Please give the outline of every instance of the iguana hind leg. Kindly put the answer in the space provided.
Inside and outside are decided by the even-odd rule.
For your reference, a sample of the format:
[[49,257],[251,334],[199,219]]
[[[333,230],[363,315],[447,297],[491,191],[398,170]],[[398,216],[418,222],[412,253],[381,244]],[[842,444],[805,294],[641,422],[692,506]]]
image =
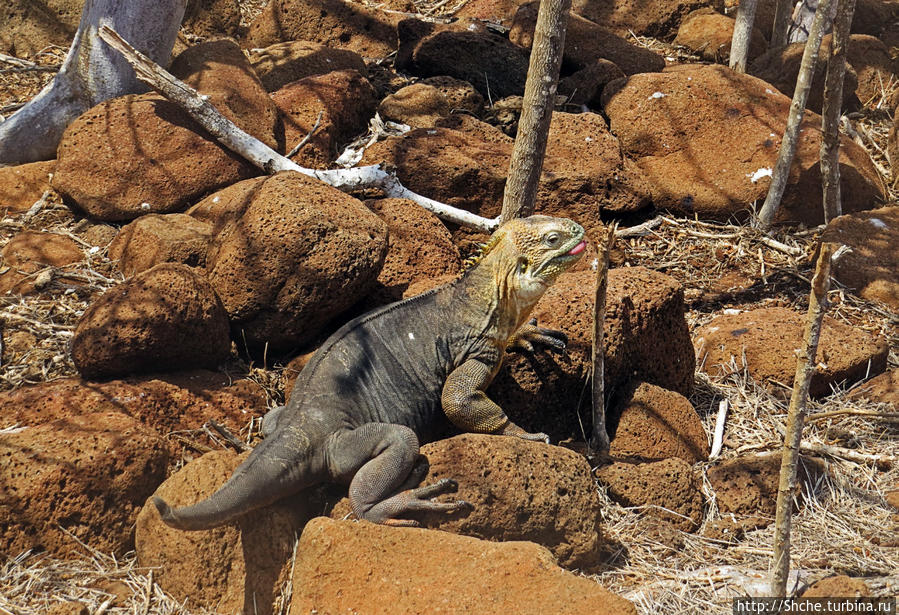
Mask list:
[[336,434],[328,446],[328,462],[334,479],[350,483],[349,497],[354,513],[360,518],[376,523],[400,526],[417,526],[417,521],[401,518],[407,513],[417,511],[454,511],[470,506],[466,501],[436,502],[430,498],[457,490],[456,481],[444,479],[431,486],[410,488],[420,482],[427,467],[420,463],[418,436],[409,428],[401,425],[382,423],[369,423],[351,431]]

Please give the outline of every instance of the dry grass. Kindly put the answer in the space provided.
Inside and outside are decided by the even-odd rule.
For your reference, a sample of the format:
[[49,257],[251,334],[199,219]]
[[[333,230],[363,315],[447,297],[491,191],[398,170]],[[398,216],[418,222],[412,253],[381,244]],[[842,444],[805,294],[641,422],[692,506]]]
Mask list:
[[[781,247],[774,247],[747,224],[731,225],[665,218],[648,236],[621,240],[612,260],[615,266],[643,265],[669,274],[684,282],[690,329],[705,323],[723,310],[785,305],[804,311],[815,231],[777,231]],[[641,613],[730,613],[730,597],[755,592],[771,561],[772,527],[754,529],[732,543],[659,528],[647,510],[626,509],[602,494],[605,533],[624,547],[608,570],[596,577],[603,585],[635,601]],[[828,472],[805,498],[805,504],[794,519],[793,559],[807,581],[836,572],[865,577],[876,595],[899,594],[899,548],[882,545],[895,538],[897,521],[884,502],[884,492],[899,487],[899,467],[884,472],[871,465],[828,458]],[[81,556],[63,561],[28,552],[0,564],[0,614],[35,615],[62,601],[84,602],[92,615],[141,613],[153,615],[189,612],[154,583],[152,571],[138,569],[133,553],[120,560],[80,545]],[[0,391],[75,374],[66,349],[73,327],[93,296],[122,280],[102,251],[85,246],[85,261],[53,273],[51,284],[38,296],[0,298],[3,340],[26,340],[18,346],[3,348],[0,370]],[[737,370],[718,380],[700,373],[692,400],[711,434],[718,401],[727,398],[731,406],[722,458],[778,449],[786,410],[786,401],[754,383],[745,373]],[[888,409],[837,392],[812,404],[804,440],[812,443],[833,444],[869,455],[897,453],[897,419],[870,416]],[[886,108],[898,84],[892,80],[883,84],[881,96],[850,117],[844,127],[873,157],[893,198],[897,196],[885,151],[891,121]],[[889,339],[891,367],[899,366],[899,319],[894,312],[837,288],[829,294],[834,304],[829,315]],[[0,222],[0,246],[21,229],[41,229],[80,237],[80,222],[52,193],[47,203],[26,222],[7,218]],[[24,73],[0,73],[0,116],[9,115],[12,107],[31,98],[53,75],[37,71]],[[275,401],[281,401],[278,369],[251,366],[247,369]],[[456,10],[466,0],[427,0],[414,3],[420,13],[438,17]],[[652,39],[633,37],[639,43],[677,61],[697,59],[681,49]],[[710,484],[704,480],[707,507],[703,526],[721,519]],[[66,50],[52,47],[31,59],[41,66],[58,64]],[[263,0],[241,1],[244,26],[260,11]],[[709,464],[699,466],[703,476]]]

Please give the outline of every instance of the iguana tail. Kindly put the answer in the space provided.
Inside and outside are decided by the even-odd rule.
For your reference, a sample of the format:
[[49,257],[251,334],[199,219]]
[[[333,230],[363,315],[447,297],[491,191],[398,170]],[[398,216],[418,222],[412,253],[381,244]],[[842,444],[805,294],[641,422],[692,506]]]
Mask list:
[[164,522],[171,527],[183,530],[201,530],[223,525],[248,512],[269,505],[282,498],[297,492],[317,482],[311,475],[308,466],[309,459],[305,452],[290,446],[278,436],[263,441],[235,471],[226,483],[209,497],[193,505],[174,509],[160,497],[154,496],[152,500]]

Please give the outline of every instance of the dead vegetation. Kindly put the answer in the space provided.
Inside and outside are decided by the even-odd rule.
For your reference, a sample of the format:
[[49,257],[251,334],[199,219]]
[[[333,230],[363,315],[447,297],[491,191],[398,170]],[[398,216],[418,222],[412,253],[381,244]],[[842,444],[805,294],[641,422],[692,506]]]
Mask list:
[[[621,239],[612,255],[612,266],[644,266],[674,276],[684,284],[691,330],[725,310],[779,305],[805,311],[811,270],[810,260],[818,229],[780,229],[772,243],[746,223],[722,224],[663,216],[645,236]],[[647,511],[622,507],[602,493],[605,535],[620,546],[606,570],[595,578],[606,587],[636,602],[640,613],[730,613],[730,597],[758,592],[757,580],[766,578],[772,555],[773,524],[728,541],[705,537],[702,530],[723,518],[708,480],[703,481],[707,505],[702,529],[692,534],[662,529]],[[875,464],[829,457],[827,474],[805,495],[805,504],[793,519],[793,562],[806,582],[836,573],[865,577],[874,596],[899,594],[899,551],[895,538],[896,517],[883,500],[886,491],[899,487],[899,466],[880,470]],[[52,273],[50,282],[39,295],[0,297],[3,347],[0,356],[0,391],[76,374],[66,351],[74,327],[93,296],[122,281],[105,254],[79,239],[83,225],[53,193],[28,219],[4,217],[0,222],[0,247],[24,228],[68,234],[84,243],[85,261]],[[153,571],[138,568],[133,553],[120,560],[79,544],[71,538],[81,557],[63,561],[27,552],[0,563],[0,614],[35,615],[62,601],[81,601],[92,615],[204,613],[176,602],[154,583]],[[692,401],[712,434],[719,400],[730,402],[722,455],[724,459],[748,452],[779,451],[788,398],[763,389],[740,370],[716,381],[699,372]],[[803,442],[840,447],[860,454],[860,458],[896,454],[899,424],[895,409],[851,398],[838,389],[829,397],[812,402]],[[844,120],[843,129],[869,151],[888,188],[891,202],[898,194],[886,155],[887,137],[892,121],[889,104],[899,84],[892,80],[883,84],[881,96]],[[899,366],[899,316],[883,306],[864,301],[836,285],[831,291],[829,316],[887,337],[891,348],[889,366]],[[0,71],[0,116],[6,117],[40,90],[54,73],[38,70]],[[249,372],[280,403],[279,366],[252,366]],[[664,42],[634,37],[639,43],[662,53],[670,62],[697,59]],[[465,0],[415,3],[421,13],[432,17],[455,11]],[[28,59],[41,68],[60,64],[66,50],[53,47]],[[244,26],[261,9],[262,1],[241,2]],[[0,70],[17,66],[0,58]]]

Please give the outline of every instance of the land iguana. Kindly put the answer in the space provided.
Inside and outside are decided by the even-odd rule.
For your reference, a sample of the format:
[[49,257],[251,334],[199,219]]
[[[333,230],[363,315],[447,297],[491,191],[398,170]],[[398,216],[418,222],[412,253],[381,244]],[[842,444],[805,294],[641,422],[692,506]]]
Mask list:
[[545,434],[529,433],[512,422],[484,392],[500,368],[506,349],[534,350],[536,344],[563,350],[567,340],[563,333],[539,327],[527,318],[541,296],[557,277],[584,254],[584,228],[568,219],[534,216],[505,223],[492,235],[475,263],[453,282],[423,294],[375,310],[348,322],[328,339],[300,373],[287,406],[267,414],[263,426],[264,439],[218,491],[195,505],[174,509],[159,497],[152,499],[164,522],[177,529],[196,530],[217,526],[323,481],[348,484],[351,506],[358,518],[389,525],[418,525],[403,515],[420,510],[454,511],[468,505],[464,501],[438,502],[430,498],[457,490],[456,481],[446,478],[432,485],[416,488],[428,468],[419,462],[419,443],[435,439],[447,421],[462,431],[504,435],[549,442]]

